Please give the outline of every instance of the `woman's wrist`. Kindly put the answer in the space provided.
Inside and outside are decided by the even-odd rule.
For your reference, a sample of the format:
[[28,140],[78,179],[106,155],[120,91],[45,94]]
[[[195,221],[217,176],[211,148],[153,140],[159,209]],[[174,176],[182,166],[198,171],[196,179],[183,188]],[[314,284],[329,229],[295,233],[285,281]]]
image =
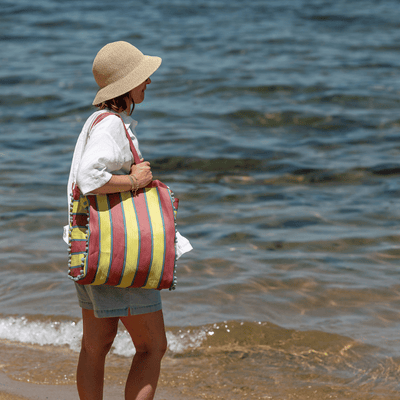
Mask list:
[[138,180],[135,175],[136,174],[130,174],[128,176],[131,182],[131,191],[136,193],[139,188],[139,185]]
[[129,180],[130,178],[131,186],[131,191],[135,190],[135,182],[132,176],[133,175],[128,175]]

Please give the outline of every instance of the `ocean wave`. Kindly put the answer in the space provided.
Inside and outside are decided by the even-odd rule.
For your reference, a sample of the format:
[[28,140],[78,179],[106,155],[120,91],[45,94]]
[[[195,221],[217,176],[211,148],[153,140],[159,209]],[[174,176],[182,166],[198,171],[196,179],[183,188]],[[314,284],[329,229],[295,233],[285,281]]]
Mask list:
[[[303,332],[291,329],[287,329],[268,322],[226,321],[197,327],[167,328],[168,349],[173,354],[188,354],[194,350],[198,351],[207,351],[211,348],[220,351],[227,348],[239,348],[248,351],[267,346],[271,349],[308,348],[312,351],[325,352],[343,353],[343,349],[371,347],[343,336],[319,331],[311,331]],[[81,320],[72,320],[56,318],[13,316],[2,316],[0,320],[0,340],[42,346],[66,346],[76,352],[80,350],[80,342],[82,337],[83,325]],[[117,334],[111,352],[121,356],[130,356],[136,353],[130,338],[126,330],[122,329]]]
[[[68,320],[52,319],[41,317],[37,318],[21,316],[19,317],[13,316],[3,317],[0,318],[0,341],[6,340],[23,344],[29,344],[43,346],[53,345],[54,346],[66,346],[76,352],[80,351],[80,346],[83,330],[83,325],[81,320]],[[182,329],[172,332],[167,330],[168,349],[173,353],[181,353],[193,348],[199,347],[207,336],[208,328],[199,328],[194,330],[188,329]],[[123,356],[131,356],[136,353],[128,333],[124,330],[120,330],[115,339],[111,353]]]
[[316,129],[326,131],[335,130],[350,131],[361,126],[365,128],[372,128],[377,126],[364,119],[352,119],[342,114],[336,115],[328,113],[324,114],[318,113],[305,112],[293,110],[270,112],[262,112],[250,109],[244,109],[228,114],[224,117],[233,122],[239,123],[241,126],[274,128],[292,126],[303,127],[309,129]]

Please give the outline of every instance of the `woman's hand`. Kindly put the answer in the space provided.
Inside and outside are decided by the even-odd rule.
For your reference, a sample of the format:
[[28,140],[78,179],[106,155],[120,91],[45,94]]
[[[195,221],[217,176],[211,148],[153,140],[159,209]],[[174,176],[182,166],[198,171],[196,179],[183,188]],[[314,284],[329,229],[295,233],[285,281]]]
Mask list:
[[136,178],[138,182],[138,188],[142,188],[146,186],[153,180],[153,176],[151,170],[150,164],[148,161],[144,161],[141,159],[142,162],[139,164],[133,164],[130,169],[130,175],[134,175]]
[[135,175],[136,179],[134,178],[129,178],[128,175],[112,175],[111,180],[101,187],[91,191],[91,193],[96,194],[104,194],[124,192],[132,190],[132,183],[137,181],[139,185],[137,189],[147,186],[153,179],[152,172],[151,173],[150,163],[142,159],[140,164],[137,165],[133,164],[130,169],[130,175]]

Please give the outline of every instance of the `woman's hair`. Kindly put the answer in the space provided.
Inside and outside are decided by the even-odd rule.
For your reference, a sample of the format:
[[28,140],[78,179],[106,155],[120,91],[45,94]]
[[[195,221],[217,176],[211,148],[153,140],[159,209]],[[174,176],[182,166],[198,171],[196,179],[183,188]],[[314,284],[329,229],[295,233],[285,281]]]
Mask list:
[[130,92],[128,92],[124,94],[112,99],[104,101],[104,102],[94,105],[97,107],[101,110],[105,109],[109,109],[114,111],[118,113],[124,112],[124,111],[129,115],[131,115],[134,109],[135,105],[135,104],[130,94]]

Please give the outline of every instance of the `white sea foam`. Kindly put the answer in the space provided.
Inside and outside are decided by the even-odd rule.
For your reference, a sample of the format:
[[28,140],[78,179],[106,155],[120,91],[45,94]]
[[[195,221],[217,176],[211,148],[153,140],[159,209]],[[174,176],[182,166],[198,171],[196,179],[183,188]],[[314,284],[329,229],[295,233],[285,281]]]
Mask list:
[[[77,322],[71,321],[58,321],[48,322],[29,320],[25,317],[4,317],[0,319],[0,339],[23,343],[41,345],[41,346],[48,345],[60,346],[67,345],[71,350],[79,352],[80,348],[80,343],[82,336],[82,321]],[[168,347],[171,352],[176,353],[180,353],[190,348],[195,348],[201,345],[207,334],[203,329],[182,331],[181,330],[176,333],[167,332]],[[111,352],[123,356],[131,356],[135,353],[135,349],[131,341],[129,334],[124,330],[120,330],[114,342]]]
[[26,317],[6,317],[4,318],[0,318],[0,338],[17,342],[42,345],[54,345],[56,346],[67,345],[73,350],[78,351],[80,348],[80,342],[82,335],[82,323],[81,321],[77,323],[73,321],[65,322],[52,322],[28,321]]
[[205,339],[207,335],[204,329],[198,329],[196,330],[179,331],[176,335],[170,332],[167,332],[167,337],[169,350],[175,353],[181,353],[190,348],[195,348],[200,346]]
[[[168,347],[169,350],[174,353],[181,353],[190,348],[195,348],[200,346],[203,341],[206,337],[206,334],[204,330],[198,329],[200,330],[194,331],[189,330],[185,332],[180,330],[178,333],[166,332]],[[130,356],[134,354],[135,350],[129,335],[126,331],[120,331],[117,335],[113,345],[112,352],[116,354],[126,356]]]

